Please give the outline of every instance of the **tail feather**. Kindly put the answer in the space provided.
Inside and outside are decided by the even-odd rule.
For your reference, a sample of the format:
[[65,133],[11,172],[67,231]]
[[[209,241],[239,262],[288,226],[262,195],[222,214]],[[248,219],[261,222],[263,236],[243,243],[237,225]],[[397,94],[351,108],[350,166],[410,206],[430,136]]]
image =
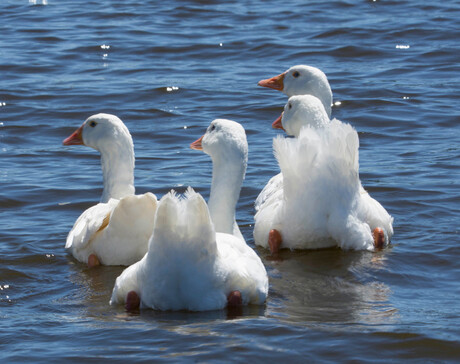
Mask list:
[[208,207],[202,196],[190,189],[185,196],[185,208],[183,217],[184,221],[187,225],[187,237],[186,241],[191,242],[197,241],[210,242],[215,240],[214,236],[215,234]]
[[274,141],[274,152],[282,171],[284,182],[284,191],[286,198],[297,195],[300,186],[310,184],[311,179],[318,177],[323,173],[331,177],[350,179],[359,184],[359,151],[359,139],[357,133],[352,126],[335,119],[323,128],[304,127],[297,139],[277,137]]
[[[151,240],[151,245],[154,244],[158,245],[164,242],[168,244],[168,241],[177,241],[179,237],[177,226],[179,213],[178,204],[179,200],[174,190],[173,190],[162,197],[158,204],[153,235],[154,239]],[[148,248],[151,250],[156,247],[152,246]]]
[[331,121],[328,127],[327,133],[324,133],[325,141],[329,146],[329,150],[332,155],[338,156],[342,156],[342,161],[346,164],[347,168],[350,168],[358,172],[359,164],[359,138],[357,132],[350,124],[344,123],[336,119]]
[[274,154],[278,161],[283,177],[284,196],[288,199],[293,198],[298,193],[299,187],[308,184],[311,178],[311,173],[318,161],[320,154],[320,141],[314,128],[307,127],[302,130],[306,132],[301,134],[298,139],[277,137],[273,142]]
[[208,208],[206,203],[200,194],[189,188],[181,200],[173,190],[163,197],[158,204],[152,242],[150,243],[155,245],[151,249],[157,249],[167,254],[175,254],[174,251],[181,251],[188,250],[192,252],[210,247],[215,246],[215,234]]
[[170,192],[161,199],[158,205],[157,214],[154,231],[148,255],[148,262],[146,268],[145,279],[149,281],[147,285],[151,289],[142,293],[151,307],[163,309],[188,309],[193,306],[193,302],[202,300],[207,294],[207,290],[212,286],[214,264],[217,250],[214,230],[206,203],[200,195],[189,188],[182,199],[176,196],[174,192]]

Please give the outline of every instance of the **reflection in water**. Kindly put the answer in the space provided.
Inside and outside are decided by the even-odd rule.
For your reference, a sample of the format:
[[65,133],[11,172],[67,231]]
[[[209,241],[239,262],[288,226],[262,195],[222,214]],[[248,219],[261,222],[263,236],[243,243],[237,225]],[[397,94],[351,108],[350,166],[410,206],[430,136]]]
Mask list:
[[[459,313],[459,172],[458,83],[458,6],[454,2],[378,1],[295,2],[253,1],[223,5],[219,2],[203,1],[140,2],[136,1],[78,1],[2,0],[0,15],[2,30],[0,67],[4,70],[0,95],[0,337],[2,362],[68,362],[115,361],[149,362],[168,357],[170,361],[228,362],[237,354],[237,361],[341,362],[406,361],[458,362],[460,356]],[[288,98],[282,93],[258,87],[256,82],[301,62],[319,67],[328,75],[334,92],[334,116],[355,126],[360,136],[360,174],[366,187],[395,218],[397,245],[378,253],[334,251],[282,252],[283,262],[265,261],[270,278],[270,293],[265,307],[245,308],[232,316],[226,311],[199,313],[142,311],[135,315],[108,304],[115,279],[124,267],[101,267],[91,271],[65,254],[65,237],[80,213],[100,198],[101,178],[99,160],[92,151],[62,149],[61,142],[86,115],[102,111],[117,114],[129,123],[136,150],[136,188],[140,194],[149,191],[161,196],[173,187],[192,185],[208,199],[211,174],[210,158],[187,149],[214,117],[232,118],[245,126],[250,147],[248,169],[236,213],[251,247],[254,199],[279,168],[272,152],[272,138],[280,134],[269,127]],[[411,45],[410,49],[395,49],[396,45]]]
[[104,320],[108,319],[131,320],[135,318],[145,322],[156,323],[163,321],[167,322],[165,330],[180,331],[183,335],[185,330],[190,330],[195,336],[197,327],[206,322],[221,320],[244,319],[265,316],[288,322],[304,322],[308,324],[352,323],[359,324],[394,324],[398,318],[397,310],[388,302],[392,290],[378,279],[379,271],[385,270],[386,256],[390,250],[375,253],[365,252],[344,251],[340,249],[330,249],[307,251],[282,251],[278,261],[263,256],[268,252],[260,248],[259,253],[262,257],[270,276],[270,288],[266,306],[247,306],[235,309],[204,312],[164,312],[147,309],[136,312],[126,312],[122,306],[112,307],[109,302],[115,279],[123,271],[124,267],[103,266],[90,269],[83,265],[72,260],[70,280],[80,288],[76,301],[81,301],[83,316]]
[[70,273],[70,281],[79,287],[77,296],[74,300],[80,303],[84,309],[81,313],[87,317],[102,319],[108,314],[106,313],[113,310],[109,304],[113,287],[116,279],[126,267],[120,266],[101,266],[90,268],[83,264],[69,257]]
[[178,325],[177,330],[184,330],[183,324],[188,323],[202,323],[203,321],[226,320],[264,316],[265,306],[252,305],[222,310],[199,312],[177,311],[157,311],[149,309],[145,309],[135,312],[126,312],[123,306],[112,307],[109,303],[113,288],[116,279],[126,267],[119,266],[100,266],[91,269],[69,257],[71,270],[70,278],[71,282],[80,287],[76,301],[82,300],[81,304],[85,309],[82,314],[86,317],[96,318],[102,320],[107,319],[112,320],[111,313],[118,319],[125,320],[129,320],[135,317],[139,317],[143,320],[148,321],[168,320],[173,324],[172,329],[176,331],[175,325]]
[[[345,251],[338,249],[327,249],[310,251],[283,251],[279,260],[264,259],[270,278],[270,288],[267,315],[291,322],[322,323],[394,324],[397,319],[397,310],[390,304],[389,299],[392,290],[383,283],[378,281],[378,272],[385,268],[385,251],[376,253],[364,252]],[[263,255],[268,253],[259,251]]]

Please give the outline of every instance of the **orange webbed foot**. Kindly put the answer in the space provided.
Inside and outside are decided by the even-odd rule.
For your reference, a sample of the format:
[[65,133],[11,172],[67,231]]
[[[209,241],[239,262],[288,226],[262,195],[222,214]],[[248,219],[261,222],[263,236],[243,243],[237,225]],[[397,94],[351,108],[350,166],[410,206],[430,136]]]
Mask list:
[[90,254],[88,258],[88,263],[87,263],[89,268],[92,268],[100,265],[100,262],[98,258],[95,254]]
[[129,291],[127,295],[125,304],[125,308],[127,311],[131,311],[139,309],[140,305],[140,298],[136,291]]
[[275,229],[273,229],[269,231],[268,243],[272,256],[278,256],[279,251],[282,243],[282,239],[281,235],[279,231]]
[[230,307],[234,307],[241,306],[242,304],[242,296],[240,291],[236,290],[230,292],[227,297],[227,306]]
[[379,227],[378,227],[373,230],[373,234],[374,244],[375,249],[382,249],[384,246],[385,241],[385,237],[383,229]]

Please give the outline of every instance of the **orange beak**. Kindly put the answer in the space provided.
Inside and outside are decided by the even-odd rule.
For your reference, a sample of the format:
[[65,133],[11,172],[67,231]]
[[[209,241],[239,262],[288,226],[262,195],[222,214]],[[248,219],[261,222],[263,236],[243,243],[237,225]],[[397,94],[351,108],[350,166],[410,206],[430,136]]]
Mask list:
[[190,144],[190,148],[196,150],[203,150],[202,145],[202,140],[204,136],[204,135],[202,136],[194,142]]
[[272,128],[276,129],[280,129],[285,130],[282,125],[282,119],[283,113],[281,113],[281,114],[272,124]]
[[284,79],[286,72],[283,73],[277,76],[267,79],[259,81],[258,84],[259,86],[271,88],[279,91],[283,91],[284,87]]
[[81,145],[85,144],[83,142],[82,135],[83,125],[76,130],[76,131],[63,141],[63,145]]

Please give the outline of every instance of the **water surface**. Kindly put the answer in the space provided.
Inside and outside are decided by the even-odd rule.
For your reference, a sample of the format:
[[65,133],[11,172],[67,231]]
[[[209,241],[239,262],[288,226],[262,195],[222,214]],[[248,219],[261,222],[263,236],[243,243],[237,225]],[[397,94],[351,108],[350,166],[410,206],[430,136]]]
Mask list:
[[[0,5],[0,344],[2,361],[83,361],[88,359],[126,361],[291,361],[456,361],[460,356],[459,274],[460,130],[458,126],[460,7],[455,0],[432,4],[420,1],[292,1],[284,5],[276,1],[245,0],[234,4],[199,1],[140,2],[136,1],[3,0]],[[130,129],[135,143],[137,193],[151,191],[161,196],[172,188],[182,193],[189,184],[208,198],[211,174],[210,157],[188,148],[214,118],[231,118],[245,126],[249,143],[249,164],[236,216],[249,245],[256,249],[268,269],[270,292],[265,307],[246,307],[240,312],[219,311],[203,313],[143,311],[136,315],[108,305],[113,284],[123,267],[101,267],[90,270],[67,255],[64,249],[66,235],[81,212],[99,201],[102,185],[98,153],[86,147],[62,147],[61,142],[89,116],[100,111],[118,115]],[[254,247],[252,233],[254,200],[268,179],[279,171],[272,153],[272,138],[279,133],[270,127],[287,100],[283,94],[256,86],[258,80],[276,75],[295,64],[309,64],[320,68],[328,75],[334,94],[333,116],[353,124],[360,136],[360,172],[364,187],[395,217],[393,245],[378,253],[335,250],[283,252],[281,261],[269,260],[267,251]]]

